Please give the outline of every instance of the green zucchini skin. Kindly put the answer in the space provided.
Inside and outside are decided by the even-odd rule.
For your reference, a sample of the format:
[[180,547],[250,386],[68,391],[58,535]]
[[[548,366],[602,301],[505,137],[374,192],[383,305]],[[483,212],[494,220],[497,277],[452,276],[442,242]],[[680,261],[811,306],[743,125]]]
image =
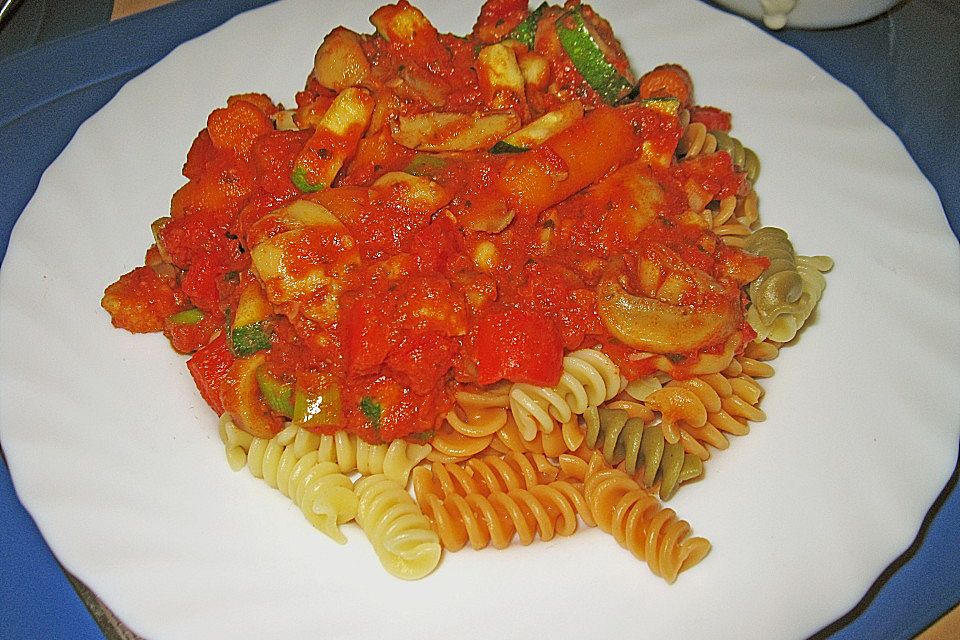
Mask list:
[[548,2],[543,2],[534,10],[518,25],[509,33],[508,38],[523,43],[530,49],[534,48],[535,39],[538,23],[543,13],[548,6]]
[[561,45],[570,58],[576,68],[586,81],[601,97],[608,104],[616,104],[636,89],[613,65],[608,62],[602,50],[590,32],[579,8],[563,14],[556,22],[556,32]]
[[507,154],[522,153],[528,151],[528,148],[513,145],[507,142],[500,140],[488,151],[492,154]]

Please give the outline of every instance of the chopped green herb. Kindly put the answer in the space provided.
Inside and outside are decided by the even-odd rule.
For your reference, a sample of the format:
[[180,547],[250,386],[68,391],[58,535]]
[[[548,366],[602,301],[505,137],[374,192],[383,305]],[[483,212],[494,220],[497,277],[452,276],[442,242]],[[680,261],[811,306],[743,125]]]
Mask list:
[[509,154],[526,152],[528,149],[524,147],[517,146],[501,140],[497,142],[494,146],[490,148],[490,154]]
[[291,180],[298,189],[303,192],[314,192],[322,190],[327,186],[324,183],[312,184],[307,177],[307,170],[302,166],[296,166],[292,172],[291,176]]
[[382,407],[376,400],[369,396],[364,396],[360,401],[359,406],[361,411],[373,427],[375,429],[380,429],[380,424],[382,411]]
[[419,443],[427,443],[431,441],[435,435],[435,431],[432,429],[420,432],[415,432],[408,435],[407,438],[411,441]]

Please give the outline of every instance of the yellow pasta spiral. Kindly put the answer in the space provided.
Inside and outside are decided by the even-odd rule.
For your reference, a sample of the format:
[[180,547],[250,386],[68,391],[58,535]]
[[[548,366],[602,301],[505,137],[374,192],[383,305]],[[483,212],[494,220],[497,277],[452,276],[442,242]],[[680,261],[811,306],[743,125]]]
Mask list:
[[751,182],[756,182],[759,175],[760,165],[759,159],[753,151],[745,146],[737,139],[722,131],[708,129],[702,122],[689,122],[690,112],[684,112],[681,116],[681,122],[684,128],[677,150],[681,158],[688,158],[723,151],[729,154],[735,167],[746,174],[746,178]]
[[410,443],[400,439],[394,440],[389,443],[371,444],[353,434],[342,431],[332,435],[319,435],[300,430],[305,440],[304,446],[317,449],[319,459],[336,463],[341,471],[345,473],[356,471],[365,476],[383,473],[403,486],[407,485],[411,469],[427,457],[432,449],[431,445]]
[[598,527],[611,535],[637,558],[646,562],[653,573],[673,583],[681,572],[697,564],[709,553],[710,543],[704,538],[690,536],[691,528],[687,522],[678,518],[672,509],[662,507],[658,500],[622,471],[605,466],[600,453],[595,453],[588,468],[584,482],[584,493]]
[[614,397],[620,390],[622,383],[619,368],[606,354],[596,349],[582,349],[571,353],[563,358],[563,372],[557,385],[553,387],[544,387],[523,383],[514,384],[510,391],[510,409],[520,433],[525,440],[533,440],[538,432],[551,433],[557,424],[569,422],[574,415],[581,415],[588,407],[596,406]]
[[[400,439],[385,444],[372,444],[344,431],[329,435],[320,435],[290,424],[270,441],[260,442],[255,438],[235,427],[228,417],[220,421],[220,433],[231,468],[238,470],[248,463],[248,451],[253,447],[260,455],[260,449],[264,448],[262,456],[271,460],[283,447],[289,449],[287,457],[297,460],[312,452],[316,452],[318,461],[335,463],[341,473],[347,474],[355,471],[363,475],[382,473],[406,486],[411,469],[425,459],[431,450],[431,445],[410,443]],[[271,447],[265,442],[274,442]]]
[[367,535],[381,563],[388,572],[397,577],[409,580],[419,579],[431,573],[439,563],[441,556],[441,548],[438,538],[418,505],[400,483],[382,474],[376,474],[360,478],[354,487],[358,499],[357,522]]
[[724,243],[731,246],[742,247],[746,239],[752,232],[752,227],[759,219],[757,194],[751,189],[744,195],[734,195],[728,196],[715,203],[709,203],[700,214],[707,226]]
[[309,522],[316,528],[341,544],[347,542],[338,525],[353,519],[357,512],[357,500],[351,480],[332,462],[321,460],[315,450],[299,455],[294,443],[299,429],[292,424],[270,439],[249,436],[243,437],[228,415],[220,420],[220,435],[227,449],[227,455],[232,467],[237,470],[246,465],[252,475],[263,480],[289,498],[299,507]]

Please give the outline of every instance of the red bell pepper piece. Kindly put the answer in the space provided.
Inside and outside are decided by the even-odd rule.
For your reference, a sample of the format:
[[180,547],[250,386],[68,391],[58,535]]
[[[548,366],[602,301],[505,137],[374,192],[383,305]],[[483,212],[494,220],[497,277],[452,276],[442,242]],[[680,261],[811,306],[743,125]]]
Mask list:
[[537,314],[519,309],[506,309],[484,314],[477,323],[476,336],[477,373],[479,384],[491,384],[505,378],[513,382],[523,382],[543,386],[553,386],[558,382],[562,372],[563,343],[556,325],[549,319]]
[[393,300],[386,298],[379,298],[373,293],[359,296],[348,312],[346,319],[346,337],[344,347],[347,370],[352,375],[366,375],[376,373],[394,345],[392,320],[395,316]]
[[427,331],[415,333],[405,338],[387,357],[387,363],[396,371],[405,375],[412,390],[419,394],[428,394],[433,390],[453,365],[453,358],[455,350],[452,339],[440,331]]
[[725,132],[729,132],[732,127],[732,118],[730,113],[715,107],[709,106],[695,106],[690,108],[690,118],[691,122],[698,122],[704,124],[708,130],[717,130]]
[[224,411],[220,393],[221,386],[235,358],[228,348],[225,334],[221,334],[214,340],[199,350],[187,360],[187,367],[202,397],[217,414],[221,415]]

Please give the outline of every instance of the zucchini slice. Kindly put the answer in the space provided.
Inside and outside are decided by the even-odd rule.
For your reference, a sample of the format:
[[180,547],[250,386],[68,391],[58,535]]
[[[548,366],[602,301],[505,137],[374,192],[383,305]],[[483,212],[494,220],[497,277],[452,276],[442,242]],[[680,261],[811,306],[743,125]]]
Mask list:
[[504,138],[490,149],[490,153],[498,154],[523,152],[535,147],[563,131],[583,117],[584,109],[580,102],[574,101],[564,105],[539,117],[520,129]]
[[548,2],[543,2],[534,10],[519,24],[508,34],[508,38],[525,44],[529,49],[533,49],[538,25],[540,18],[545,10],[548,6]]
[[289,419],[293,417],[294,407],[293,393],[295,385],[276,379],[266,371],[266,367],[262,365],[256,369],[255,376],[265,403],[272,411]]
[[609,104],[613,104],[631,93],[633,86],[607,59],[602,41],[594,32],[578,8],[562,15],[556,22],[556,30],[561,45],[577,69],[591,87]]

